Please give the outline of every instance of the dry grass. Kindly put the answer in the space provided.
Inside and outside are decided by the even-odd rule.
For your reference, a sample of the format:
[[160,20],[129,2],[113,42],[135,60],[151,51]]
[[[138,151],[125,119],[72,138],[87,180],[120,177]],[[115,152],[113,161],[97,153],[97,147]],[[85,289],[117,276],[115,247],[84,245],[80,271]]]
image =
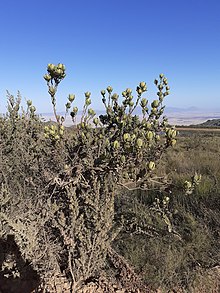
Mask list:
[[[184,137],[179,137],[179,141],[175,147],[167,152],[161,163],[160,174],[167,173],[172,180],[172,194],[170,195],[170,202],[171,220],[175,233],[169,233],[165,231],[166,225],[163,224],[160,216],[152,215],[149,210],[156,195],[145,192],[137,193],[132,192],[126,195],[127,199],[121,200],[119,210],[126,214],[129,210],[129,217],[139,219],[132,225],[140,228],[149,227],[145,234],[141,233],[139,228],[139,233],[133,229],[132,233],[127,227],[128,233],[125,231],[121,234],[116,245],[119,250],[131,264],[135,266],[137,271],[151,288],[153,290],[160,288],[159,292],[206,293],[219,292],[220,280],[219,268],[220,258],[220,249],[219,245],[220,239],[220,213],[219,209],[220,203],[220,166],[219,162],[220,144],[220,137],[212,135],[204,135],[204,133],[196,132],[196,134],[191,133]],[[185,195],[183,189],[183,184],[185,180],[189,180],[196,170],[202,177],[202,181],[192,195]],[[153,227],[155,233],[151,233]]]

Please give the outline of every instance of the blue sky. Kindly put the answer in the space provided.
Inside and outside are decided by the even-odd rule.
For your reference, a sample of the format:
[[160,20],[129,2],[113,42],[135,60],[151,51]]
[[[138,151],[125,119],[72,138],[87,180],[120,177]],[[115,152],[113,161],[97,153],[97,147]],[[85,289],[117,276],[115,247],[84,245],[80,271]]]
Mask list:
[[155,98],[156,89],[152,82],[161,73],[165,74],[170,82],[171,94],[166,101],[166,106],[181,107],[195,107],[220,108],[220,93],[219,89],[220,71],[220,0],[169,0],[165,1],[131,0],[65,0],[61,1],[41,0],[0,0],[0,58],[1,62],[0,79],[0,112],[5,111],[6,101],[6,89],[14,95],[19,89],[23,98],[32,99],[39,112],[51,112],[51,107],[47,90],[46,84],[42,77],[46,71],[47,63],[65,63],[67,70],[67,76],[60,86],[58,93],[58,110],[62,111],[68,93],[74,93],[77,97],[76,102],[77,106],[82,107],[85,91],[92,91],[93,109],[98,109],[102,107],[99,91],[111,84],[116,92],[121,93],[125,88],[130,87],[135,90],[137,84],[141,81],[147,81],[149,91],[146,96],[151,100]]

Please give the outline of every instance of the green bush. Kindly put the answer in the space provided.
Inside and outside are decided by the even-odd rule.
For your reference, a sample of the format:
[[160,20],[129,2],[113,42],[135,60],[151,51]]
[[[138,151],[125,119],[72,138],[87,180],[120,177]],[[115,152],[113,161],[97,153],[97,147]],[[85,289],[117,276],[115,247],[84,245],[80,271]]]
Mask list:
[[[39,118],[31,101],[27,101],[27,109],[21,109],[21,99],[19,95],[16,100],[12,95],[8,94],[8,112],[0,119],[0,163],[2,167],[0,174],[1,191],[0,196],[0,237],[5,238],[9,234],[14,236],[24,259],[31,262],[35,270],[41,275],[43,280],[50,278],[62,273],[68,280],[71,292],[75,292],[80,289],[87,280],[98,275],[105,264],[106,255],[123,224],[123,219],[115,217],[115,196],[119,191],[119,186],[127,187],[131,185],[137,188],[148,189],[155,185],[162,186],[167,183],[155,175],[155,170],[162,155],[167,147],[175,145],[176,141],[176,130],[168,127],[166,118],[162,117],[164,109],[163,100],[169,93],[168,81],[162,73],[155,83],[157,90],[157,99],[150,103],[142,96],[147,90],[146,82],[142,82],[136,87],[137,99],[129,88],[122,92],[122,101],[110,86],[101,91],[102,101],[105,107],[105,114],[97,117],[94,110],[90,107],[91,101],[91,92],[85,92],[85,102],[80,123],[71,131],[64,127],[65,117],[69,112],[74,122],[78,109],[73,104],[75,97],[72,93],[67,99],[65,116],[58,116],[56,109],[56,95],[59,83],[65,78],[65,66],[61,64],[56,65],[48,64],[47,73],[44,77],[47,83],[55,117],[56,123],[47,125]],[[142,112],[142,117],[133,114],[138,106]]]

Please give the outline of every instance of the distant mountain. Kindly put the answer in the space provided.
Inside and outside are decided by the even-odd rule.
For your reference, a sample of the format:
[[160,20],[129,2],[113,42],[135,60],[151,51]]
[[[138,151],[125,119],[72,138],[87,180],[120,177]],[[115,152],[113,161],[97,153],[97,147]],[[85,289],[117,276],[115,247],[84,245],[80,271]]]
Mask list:
[[208,120],[205,122],[199,124],[191,125],[189,126],[194,127],[205,127],[209,128],[213,127],[217,128],[215,127],[220,127],[220,119],[212,119]]
[[171,107],[165,107],[165,113],[174,113],[178,112],[179,113],[194,112],[199,112],[200,110],[200,109],[194,106],[185,108]]

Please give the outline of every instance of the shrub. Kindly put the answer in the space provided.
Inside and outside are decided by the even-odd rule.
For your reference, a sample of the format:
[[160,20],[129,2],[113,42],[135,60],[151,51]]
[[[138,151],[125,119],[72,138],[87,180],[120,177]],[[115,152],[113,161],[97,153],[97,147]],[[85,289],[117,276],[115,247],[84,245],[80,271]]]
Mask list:
[[[25,260],[29,260],[44,279],[51,278],[57,274],[64,273],[70,285],[70,291],[76,292],[89,279],[98,275],[105,262],[106,256],[114,239],[117,235],[123,222],[119,225],[115,218],[115,196],[119,191],[119,186],[127,187],[132,185],[136,188],[150,189],[153,184],[163,185],[163,179],[155,177],[154,169],[166,148],[176,143],[176,130],[168,127],[166,118],[162,117],[164,109],[163,100],[170,93],[167,79],[161,74],[155,84],[158,90],[156,99],[150,104],[143,95],[147,90],[146,82],[142,82],[136,87],[137,99],[129,88],[122,92],[122,102],[110,86],[101,91],[102,101],[105,107],[105,114],[96,117],[95,111],[91,108],[91,92],[85,92],[85,101],[80,122],[75,130],[69,132],[64,126],[66,116],[69,112],[74,122],[78,109],[72,106],[75,97],[72,93],[68,97],[65,116],[58,116],[56,109],[56,95],[59,83],[65,78],[65,66],[61,64],[56,65],[48,64],[47,73],[44,77],[47,83],[56,120],[55,124],[45,126],[43,122],[36,114],[36,110],[31,101],[27,101],[27,109],[20,109],[20,96],[16,99],[12,96],[8,95],[8,112],[0,120],[0,142],[1,162],[0,180],[1,186],[0,201],[1,237],[5,238],[9,234],[13,234]],[[143,117],[133,114],[139,106]]]

